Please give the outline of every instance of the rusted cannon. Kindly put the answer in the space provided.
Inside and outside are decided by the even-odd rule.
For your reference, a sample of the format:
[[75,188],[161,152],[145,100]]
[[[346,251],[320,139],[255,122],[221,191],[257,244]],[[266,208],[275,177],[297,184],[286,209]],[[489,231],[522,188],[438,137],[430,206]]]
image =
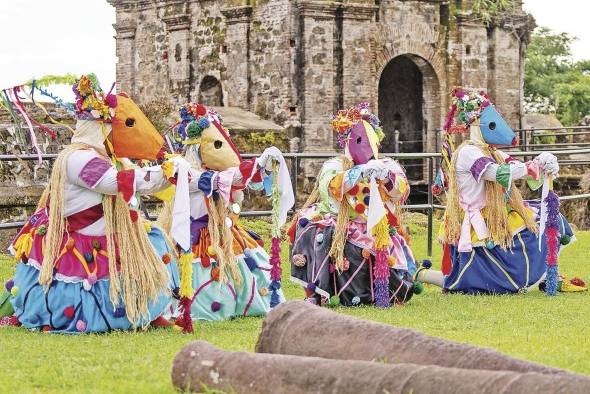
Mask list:
[[448,368],[413,364],[391,364],[353,360],[349,361],[285,355],[223,351],[204,341],[197,341],[186,345],[175,358],[172,369],[172,382],[177,389],[201,392],[209,390],[220,390],[224,392],[268,394],[287,393],[291,394],[308,393],[337,393],[341,394],[374,393],[468,394],[477,393],[491,394],[502,393],[520,394],[535,392],[560,393],[577,393],[590,392],[590,379],[572,374],[550,375],[535,373]]
[[535,372],[547,374],[569,373],[563,370],[513,358],[493,350],[454,342],[429,336],[407,329],[357,319],[321,308],[302,301],[293,301],[281,305],[273,309],[266,317],[256,348],[256,352],[319,357],[346,360],[373,360],[391,363],[405,363],[471,369],[494,370],[506,370],[518,372]]

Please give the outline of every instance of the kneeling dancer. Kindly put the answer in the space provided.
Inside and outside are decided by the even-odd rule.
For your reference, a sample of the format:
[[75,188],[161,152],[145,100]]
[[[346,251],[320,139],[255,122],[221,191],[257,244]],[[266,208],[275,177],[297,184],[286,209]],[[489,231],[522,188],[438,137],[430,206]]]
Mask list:
[[381,307],[388,307],[391,303],[406,303],[414,294],[412,274],[415,270],[414,258],[406,240],[401,221],[401,206],[409,194],[409,186],[404,172],[397,162],[389,158],[379,158],[378,147],[384,136],[377,117],[371,113],[367,103],[362,103],[346,110],[339,111],[331,123],[346,154],[326,161],[318,176],[316,187],[305,205],[294,218],[290,231],[292,245],[291,264],[292,280],[304,287],[308,301],[315,303],[325,303],[348,306],[373,303]]
[[[281,153],[276,147],[267,148],[258,159],[243,159],[216,111],[201,104],[189,103],[180,108],[181,119],[174,131],[173,139],[190,164],[190,169],[180,166],[173,204],[168,204],[168,210],[161,218],[162,226],[168,229],[172,239],[176,241],[180,256],[176,264],[178,268],[174,278],[178,286],[176,296],[180,299],[177,322],[186,332],[192,331],[192,320],[223,320],[238,316],[257,316],[266,314],[271,308],[284,300],[280,284],[281,276],[279,227],[286,222],[287,211],[293,206],[294,198],[289,173]],[[270,258],[263,246],[263,241],[256,233],[244,227],[238,221],[246,188],[254,190],[265,189],[273,204],[273,220],[271,252]]]
[[[540,281],[547,271],[548,293],[554,294],[558,286],[563,290],[571,290],[574,285],[568,281],[563,281],[559,286],[557,272],[557,256],[562,245],[568,244],[572,238],[572,231],[567,221],[559,212],[559,199],[551,189],[553,179],[558,176],[559,167],[555,156],[545,151],[532,160],[524,163],[497,148],[517,146],[518,142],[517,136],[497,111],[488,96],[482,92],[455,89],[452,96],[452,106],[445,128],[447,138],[443,150],[443,166],[447,169],[436,177],[440,184],[434,187],[440,191],[446,186],[448,190],[446,196],[447,204],[440,236],[445,245],[443,264],[444,279],[441,273],[429,272],[420,272],[418,279],[442,285],[446,291],[474,294],[481,293],[512,293],[524,290]],[[514,180],[525,179],[534,190],[544,185],[541,202],[524,201]],[[450,134],[468,132],[471,136],[452,153]],[[455,115],[460,121],[455,125]]]
[[135,103],[125,94],[107,94],[101,89],[95,76],[90,74],[77,79],[72,89],[76,95],[75,112],[78,119],[71,144],[63,148],[54,163],[49,183],[38,205],[38,209],[27,222],[10,247],[18,262],[14,278],[7,283],[11,293],[15,317],[25,328],[64,333],[97,332],[143,327],[156,320],[161,324],[161,316],[171,299],[168,289],[169,275],[161,257],[167,250],[156,251],[151,242],[166,248],[162,232],[144,224],[137,210],[139,195],[157,191],[169,185],[160,166],[137,169],[123,169],[132,162],[117,158],[156,160],[165,141]]

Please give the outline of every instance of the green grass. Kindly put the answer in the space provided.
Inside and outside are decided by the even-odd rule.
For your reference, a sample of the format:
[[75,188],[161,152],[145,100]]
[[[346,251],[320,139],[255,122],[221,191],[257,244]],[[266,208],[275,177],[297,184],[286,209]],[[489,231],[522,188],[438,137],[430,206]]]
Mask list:
[[[184,335],[174,330],[153,330],[146,332],[71,336],[46,334],[11,328],[0,328],[0,355],[4,366],[0,371],[0,391],[5,392],[174,392],[169,375],[172,359],[182,346],[194,339],[204,339],[224,349],[253,351],[263,318],[240,318],[230,321],[215,323],[197,323],[194,335]],[[588,293],[561,295],[550,299],[535,289],[527,294],[508,296],[480,296],[442,295],[436,287],[427,287],[424,293],[415,297],[407,305],[386,310],[379,310],[373,307],[337,308],[338,312],[402,327],[409,327],[428,334],[496,349],[509,355],[590,375],[590,348],[587,344],[589,330],[590,301]],[[590,268],[587,257],[590,232],[577,233],[578,241],[564,251],[560,261],[563,274],[581,276],[586,280],[590,279]],[[413,239],[412,246],[418,259],[426,257],[426,231],[423,220],[413,216],[415,224],[411,227]],[[0,279],[4,280],[12,275],[13,262],[5,257],[0,259]],[[284,289],[288,299],[301,299],[300,289],[285,280]],[[252,226],[263,233],[267,232],[267,227],[259,221]],[[440,259],[440,247],[435,247],[434,264]],[[285,265],[285,278],[289,268]]]

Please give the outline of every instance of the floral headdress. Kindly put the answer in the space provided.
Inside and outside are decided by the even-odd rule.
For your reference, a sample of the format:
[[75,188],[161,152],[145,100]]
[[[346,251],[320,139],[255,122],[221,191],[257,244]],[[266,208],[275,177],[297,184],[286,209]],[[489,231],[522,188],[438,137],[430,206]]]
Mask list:
[[176,140],[184,145],[198,144],[203,131],[210,126],[212,120],[221,121],[220,115],[215,111],[202,104],[193,103],[189,103],[182,106],[179,111],[181,119],[176,129],[177,136]]
[[[489,97],[485,92],[473,90],[469,90],[460,88],[455,88],[451,95],[451,108],[448,114],[443,130],[450,134],[454,134],[467,132],[471,124],[480,117],[482,111],[488,106],[493,105]],[[459,122],[455,123],[455,116],[457,116]]]
[[377,116],[370,111],[370,107],[367,102],[363,102],[345,110],[340,110],[336,115],[332,116],[331,123],[333,130],[337,133],[338,143],[341,148],[345,147],[352,128],[354,125],[363,120],[371,124],[380,142],[384,138],[384,134],[380,126],[380,122]]
[[98,120],[106,122],[111,122],[115,114],[115,108],[117,105],[117,100],[116,96],[110,93],[106,94],[103,91],[95,74],[91,73],[80,77],[74,84],[72,89],[76,97],[75,108],[76,115],[79,119],[86,120]]

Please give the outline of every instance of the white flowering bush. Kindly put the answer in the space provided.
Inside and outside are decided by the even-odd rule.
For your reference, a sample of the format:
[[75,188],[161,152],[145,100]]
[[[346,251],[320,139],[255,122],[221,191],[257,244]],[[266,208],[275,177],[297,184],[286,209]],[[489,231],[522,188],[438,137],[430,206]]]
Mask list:
[[546,114],[555,114],[556,110],[556,106],[552,102],[552,100],[548,97],[536,96],[531,95],[525,96],[524,103],[524,109],[525,113]]

